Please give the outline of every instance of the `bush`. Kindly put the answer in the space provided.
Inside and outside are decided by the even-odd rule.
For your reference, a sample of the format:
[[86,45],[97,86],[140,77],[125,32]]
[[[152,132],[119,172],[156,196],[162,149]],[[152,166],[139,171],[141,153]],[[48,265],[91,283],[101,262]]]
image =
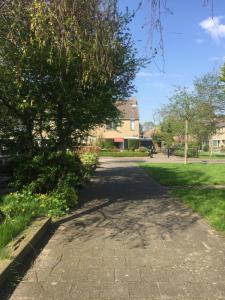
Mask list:
[[[188,149],[188,157],[198,157],[198,149],[196,148],[192,148],[194,149]],[[184,149],[175,149],[176,150],[172,151],[172,154],[176,156],[179,156],[184,157]]]
[[83,165],[84,173],[84,177],[86,180],[89,179],[90,175],[92,175],[98,164],[98,155],[95,153],[85,153],[81,155],[80,158]]
[[95,153],[89,153],[91,152],[87,153],[89,152],[82,154],[80,157],[81,161],[84,165],[88,165],[97,166],[98,162],[98,155]]
[[13,218],[19,215],[22,216],[29,216],[33,218],[37,216],[43,215],[54,216],[62,216],[78,203],[78,196],[76,191],[70,184],[68,180],[63,180],[58,183],[57,188],[49,194],[33,194],[32,191],[27,188],[19,192],[15,192],[5,196],[2,207],[2,211],[3,211],[7,218]]
[[148,149],[145,147],[138,147],[140,148],[135,150],[137,151],[144,152],[148,152]]
[[133,151],[134,150],[139,148],[139,140],[133,139],[128,139],[128,149]]
[[104,149],[113,149],[114,147],[114,143],[112,139],[104,139],[102,145]]
[[82,183],[83,179],[83,167],[79,157],[77,154],[71,153],[54,152],[52,153],[45,153],[32,157],[20,157],[16,162],[16,167],[14,173],[14,184],[17,189],[20,189],[28,186],[30,190],[34,193],[41,193],[43,194],[48,193],[54,190],[62,179],[67,178],[66,180],[75,188],[79,187]]
[[9,218],[13,218],[19,215],[23,216],[26,215],[36,216],[41,213],[40,212],[41,208],[40,207],[40,203],[38,197],[32,194],[32,192],[27,189],[25,189],[20,192],[15,192],[8,195],[4,197],[2,206],[1,208],[4,214]]
[[57,188],[50,194],[41,194],[37,195],[37,196],[39,200],[41,209],[46,215],[51,216],[57,217],[62,216],[66,213],[78,203],[78,196],[76,190],[65,180],[64,180],[59,183]]
[[205,144],[202,149],[204,152],[210,151],[209,150],[209,145],[207,144]]

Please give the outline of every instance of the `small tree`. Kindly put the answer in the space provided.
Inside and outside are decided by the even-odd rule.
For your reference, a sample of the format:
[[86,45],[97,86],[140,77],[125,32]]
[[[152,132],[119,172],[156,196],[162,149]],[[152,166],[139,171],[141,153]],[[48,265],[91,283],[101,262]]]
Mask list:
[[40,150],[51,149],[65,151],[78,143],[81,137],[86,136],[88,131],[110,119],[117,117],[118,111],[114,104],[117,99],[126,98],[133,89],[132,79],[133,80],[140,61],[136,59],[132,41],[127,30],[127,25],[130,20],[129,14],[121,15],[116,8],[117,1],[100,0],[64,0],[38,1],[12,0],[5,3],[0,12],[0,116],[1,128],[0,137],[4,145],[12,152],[33,154]]

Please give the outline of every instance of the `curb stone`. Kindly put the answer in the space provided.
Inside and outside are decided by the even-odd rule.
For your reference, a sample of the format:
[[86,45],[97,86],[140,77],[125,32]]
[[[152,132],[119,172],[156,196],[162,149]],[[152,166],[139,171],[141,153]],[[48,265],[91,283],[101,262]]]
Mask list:
[[10,258],[6,259],[0,260],[0,291],[4,289],[4,285],[10,277],[14,269],[19,267],[26,259],[30,255],[35,252],[35,248],[44,236],[48,230],[51,224],[51,218],[38,218],[32,222],[30,226],[26,229],[11,242],[7,245],[6,249],[10,254]]

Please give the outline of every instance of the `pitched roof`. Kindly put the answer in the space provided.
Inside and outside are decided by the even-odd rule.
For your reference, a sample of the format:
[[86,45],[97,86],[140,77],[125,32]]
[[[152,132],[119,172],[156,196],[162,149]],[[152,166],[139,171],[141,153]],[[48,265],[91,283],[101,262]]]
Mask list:
[[216,127],[218,128],[222,128],[225,127],[225,122],[223,121],[224,122],[219,121],[221,122],[216,123]]
[[121,112],[123,116],[122,118],[125,119],[139,119],[139,113],[137,101],[136,97],[132,97],[128,100],[120,101],[118,101],[116,105],[117,107]]

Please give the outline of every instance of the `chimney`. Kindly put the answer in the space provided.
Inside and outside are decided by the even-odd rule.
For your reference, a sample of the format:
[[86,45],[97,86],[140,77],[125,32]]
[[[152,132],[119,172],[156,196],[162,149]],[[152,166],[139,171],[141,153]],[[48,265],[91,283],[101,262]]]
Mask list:
[[130,99],[132,107],[137,107],[137,101],[136,97],[132,96]]

